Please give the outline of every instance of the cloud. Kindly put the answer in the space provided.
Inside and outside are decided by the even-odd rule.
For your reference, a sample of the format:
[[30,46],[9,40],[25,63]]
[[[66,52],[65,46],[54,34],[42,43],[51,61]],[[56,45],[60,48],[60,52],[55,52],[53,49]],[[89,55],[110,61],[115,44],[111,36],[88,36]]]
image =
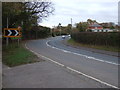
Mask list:
[[105,1],[101,0],[50,0],[54,3],[55,7],[55,10],[54,15],[49,17],[47,20],[42,20],[44,21],[40,24],[42,25],[46,25],[50,27],[55,26],[57,26],[60,22],[64,26],[70,23],[70,19],[72,18],[73,20],[73,24],[77,23],[81,21],[85,21],[89,18],[94,19],[100,22],[113,22],[117,23],[118,21],[118,1],[120,0],[103,0]]

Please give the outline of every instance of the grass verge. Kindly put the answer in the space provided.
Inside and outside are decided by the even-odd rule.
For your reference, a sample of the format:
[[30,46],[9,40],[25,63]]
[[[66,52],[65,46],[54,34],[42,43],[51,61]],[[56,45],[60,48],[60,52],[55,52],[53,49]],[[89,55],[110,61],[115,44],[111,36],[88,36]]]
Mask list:
[[11,67],[19,65],[31,63],[38,62],[40,61],[38,57],[34,54],[28,50],[24,47],[24,44],[20,44],[18,48],[18,46],[17,43],[13,43],[15,44],[9,44],[9,46],[8,47],[4,46],[3,45],[3,49],[2,62],[6,65]]
[[108,46],[104,46],[96,45],[91,45],[79,43],[73,40],[74,39],[70,39],[66,42],[68,42],[68,44],[76,46],[87,47],[88,48],[92,48],[96,49],[109,51],[116,52],[120,52],[120,48]]

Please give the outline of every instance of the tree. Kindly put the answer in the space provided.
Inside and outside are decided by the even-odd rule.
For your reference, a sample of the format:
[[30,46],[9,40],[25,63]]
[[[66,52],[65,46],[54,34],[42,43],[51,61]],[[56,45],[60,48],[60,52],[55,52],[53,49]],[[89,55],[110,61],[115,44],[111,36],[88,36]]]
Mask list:
[[7,27],[7,19],[8,19],[9,24],[8,22],[9,25],[8,26],[11,27],[16,24],[16,22],[20,21],[17,19],[21,19],[17,16],[19,16],[23,10],[23,3],[18,2],[20,3],[14,2],[15,3],[11,2],[3,2],[2,5],[2,20],[3,18],[2,23],[4,28]]
[[[7,26],[6,25],[7,17],[9,20],[9,24],[11,25],[15,23],[15,24],[18,23],[16,24],[21,24],[21,21],[26,22],[31,22],[31,20],[32,20],[34,24],[36,22],[36,24],[39,18],[39,21],[42,21],[42,19],[48,17],[51,13],[52,15],[54,10],[52,2],[3,2],[2,8],[3,10],[1,11],[3,11],[2,15],[4,20],[3,21],[3,25]],[[32,19],[38,19],[35,21]]]
[[88,27],[88,23],[86,22],[81,22],[76,24],[76,28],[81,32],[86,31],[86,30]]
[[115,29],[115,27],[114,26],[110,26],[110,29]]
[[27,36],[25,35],[30,33],[26,33],[26,31],[30,31],[31,30],[33,26],[38,26],[38,22],[41,22],[45,17],[46,19],[49,15],[53,14],[54,10],[54,8],[52,2],[3,2],[2,8],[3,14],[2,12],[2,17],[3,21],[2,19],[3,28],[6,28],[7,26],[7,18],[9,23],[9,29],[10,27],[12,28],[20,26],[22,26],[23,34],[23,36]]
[[89,24],[93,24],[98,22],[96,20],[88,19],[87,22]]
[[72,25],[70,24],[68,24],[66,28],[67,29],[67,33],[71,34],[72,30]]
[[33,15],[35,15],[39,16],[39,20],[43,20],[42,19],[47,17],[51,14],[53,14],[54,10],[55,10],[53,6],[53,3],[51,2],[27,2],[29,3],[25,3],[27,11]]
[[90,19],[87,20],[88,24],[92,24],[93,21]]

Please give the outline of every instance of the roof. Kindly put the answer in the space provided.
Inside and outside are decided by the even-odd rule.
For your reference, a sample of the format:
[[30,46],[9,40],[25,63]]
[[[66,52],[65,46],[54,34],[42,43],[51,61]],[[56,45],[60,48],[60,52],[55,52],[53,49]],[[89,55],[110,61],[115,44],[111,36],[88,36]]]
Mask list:
[[103,27],[101,25],[97,24],[94,24],[89,26],[93,27]]

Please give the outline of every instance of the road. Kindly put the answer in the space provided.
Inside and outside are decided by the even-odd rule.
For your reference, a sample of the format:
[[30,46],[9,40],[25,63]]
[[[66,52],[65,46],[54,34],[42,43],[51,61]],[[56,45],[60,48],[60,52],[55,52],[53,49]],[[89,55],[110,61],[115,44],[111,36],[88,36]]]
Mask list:
[[91,51],[82,50],[67,46],[62,43],[62,41],[63,41],[61,37],[53,37],[55,38],[51,38],[39,40],[32,40],[28,42],[27,42],[26,46],[31,50],[38,54],[39,54],[48,59],[64,67],[68,67],[66,68],[68,69],[75,72],[77,74],[79,74],[85,76],[87,78],[91,78],[88,80],[92,81],[96,81],[96,83],[105,84],[107,88],[107,86],[109,86],[114,88],[118,87],[118,57],[112,56],[97,53],[89,52]]

